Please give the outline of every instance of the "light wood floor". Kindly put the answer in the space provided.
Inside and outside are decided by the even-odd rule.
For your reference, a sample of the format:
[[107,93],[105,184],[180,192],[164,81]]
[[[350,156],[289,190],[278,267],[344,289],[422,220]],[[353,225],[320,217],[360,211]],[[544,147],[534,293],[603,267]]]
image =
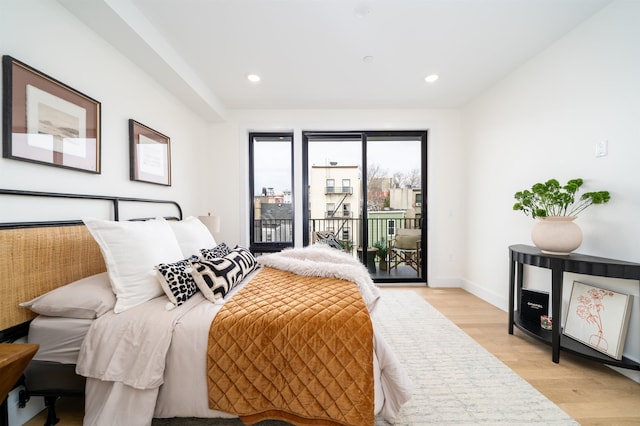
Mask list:
[[508,314],[499,309],[461,289],[451,289],[411,288],[419,293],[432,305],[480,344],[543,394],[584,426],[597,425],[640,425],[640,384],[600,364],[561,352],[560,363],[556,364],[551,361],[550,346],[533,339],[516,329],[513,336],[508,334]]
[[[527,336],[517,329],[512,336],[507,333],[507,313],[460,289],[433,289],[425,287],[406,287],[420,295],[485,348],[584,426],[601,425],[640,425],[640,384],[635,382],[604,366],[561,352],[560,364],[556,364],[551,361],[550,347]],[[82,407],[76,399],[58,402],[59,426],[76,426],[82,424]],[[25,425],[36,426],[43,425],[46,416],[42,413]],[[382,291],[394,291],[387,287]]]

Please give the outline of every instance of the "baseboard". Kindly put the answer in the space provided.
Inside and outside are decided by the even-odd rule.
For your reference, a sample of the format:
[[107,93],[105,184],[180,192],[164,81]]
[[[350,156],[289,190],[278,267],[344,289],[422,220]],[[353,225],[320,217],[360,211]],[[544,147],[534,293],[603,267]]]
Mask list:
[[635,382],[640,383],[640,372],[638,371],[627,369],[620,368],[613,366],[609,365],[605,365],[608,367],[614,370],[624,376],[634,381]]
[[489,291],[482,287],[468,280],[462,279],[462,283],[461,288],[500,309],[504,311],[508,311],[508,299],[502,294],[497,294],[493,292]]
[[461,278],[430,278],[427,285],[432,288],[461,288],[472,294],[504,311],[508,311],[508,299],[503,295],[494,293],[468,280]]
[[19,391],[24,390],[24,386],[19,386],[10,392],[7,397],[8,417],[8,426],[18,426],[22,425],[31,419],[43,410],[45,409],[44,398],[42,397],[31,397],[24,408],[19,408]]

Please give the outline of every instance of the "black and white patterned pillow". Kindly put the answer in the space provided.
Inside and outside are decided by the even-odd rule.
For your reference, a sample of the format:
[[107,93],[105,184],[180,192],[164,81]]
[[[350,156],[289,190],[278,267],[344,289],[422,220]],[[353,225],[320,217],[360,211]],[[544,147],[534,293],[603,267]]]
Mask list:
[[200,258],[194,255],[186,259],[174,263],[166,264],[160,264],[155,267],[158,274],[158,279],[165,293],[174,307],[181,305],[194,295],[199,290],[191,273],[192,268],[191,263],[196,261]]
[[203,259],[209,261],[213,260],[217,258],[221,258],[229,254],[231,250],[225,243],[220,243],[220,244],[210,249],[199,249]]
[[251,272],[257,268],[258,264],[255,258],[248,250],[241,247],[237,247],[224,256],[210,260],[201,259],[191,263],[192,267],[192,275],[198,288],[206,298],[212,302],[220,301],[227,293],[247,276]]
[[245,276],[247,275],[258,267],[258,263],[256,259],[248,249],[239,246],[236,246],[227,256],[232,258],[234,261],[240,265],[242,269]]

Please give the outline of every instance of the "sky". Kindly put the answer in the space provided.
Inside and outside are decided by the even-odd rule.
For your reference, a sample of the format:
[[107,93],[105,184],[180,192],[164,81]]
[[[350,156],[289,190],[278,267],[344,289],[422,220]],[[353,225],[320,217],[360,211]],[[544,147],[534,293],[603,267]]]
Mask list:
[[[273,142],[261,142],[254,145],[255,192],[260,193],[263,187],[272,187],[277,195],[285,190],[291,190],[291,149],[289,143]],[[413,169],[420,169],[420,141],[373,141],[368,143],[367,150],[367,157],[370,164],[376,164],[387,170],[389,178],[396,172],[406,173]],[[327,165],[331,162],[336,162],[340,165],[361,165],[361,142],[331,141],[309,142],[309,165]]]

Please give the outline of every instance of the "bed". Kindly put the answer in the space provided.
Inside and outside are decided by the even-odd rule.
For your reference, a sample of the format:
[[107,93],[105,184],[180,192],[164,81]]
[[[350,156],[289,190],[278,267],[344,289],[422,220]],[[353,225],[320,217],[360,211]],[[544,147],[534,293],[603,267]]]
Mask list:
[[[25,376],[28,393],[49,396],[50,409],[58,395],[85,393],[85,424],[150,424],[153,417],[240,417],[247,425],[266,419],[280,419],[296,424],[373,424],[375,414],[392,421],[410,394],[410,384],[395,357],[375,330],[369,315],[380,296],[362,265],[337,250],[318,245],[255,258],[246,249],[218,244],[195,218],[182,218],[180,207],[172,202],[178,214],[170,220],[123,221],[118,218],[120,201],[148,203],[156,200],[54,194],[60,196],[99,199],[113,204],[113,218],[47,223],[12,224],[0,226],[0,261],[2,312],[0,316],[0,340],[9,342],[26,334],[28,341],[42,345]],[[153,280],[159,285],[149,292],[149,276],[133,277],[127,272],[151,261],[155,264]],[[48,194],[10,191],[11,196],[24,195],[44,197]],[[52,383],[44,379],[54,373],[65,380]],[[68,331],[53,340],[51,329]],[[179,280],[186,275],[195,279],[187,285]],[[275,344],[281,339],[286,351]]]

